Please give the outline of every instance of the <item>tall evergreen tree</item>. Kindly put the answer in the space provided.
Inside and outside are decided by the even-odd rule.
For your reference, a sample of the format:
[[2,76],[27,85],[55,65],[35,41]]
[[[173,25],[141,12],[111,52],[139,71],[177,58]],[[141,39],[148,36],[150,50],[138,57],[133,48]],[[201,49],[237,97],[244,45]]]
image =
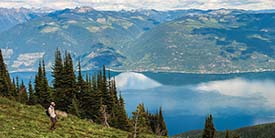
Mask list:
[[116,117],[117,117],[117,120],[119,124],[120,125],[116,127],[116,128],[128,131],[129,129],[129,122],[127,114],[125,108],[124,103],[125,105],[123,97],[122,97],[120,93],[119,100],[117,107],[118,105],[118,113]]
[[77,84],[77,96],[76,100],[72,101],[75,102],[77,99],[78,101],[79,111],[79,115],[83,118],[93,119],[93,109],[91,108],[91,104],[92,104],[94,99],[93,98],[91,94],[92,89],[89,86],[89,78],[87,74],[86,79],[87,82],[86,83],[82,76],[82,72],[81,68],[80,61],[78,61],[78,69]]
[[57,49],[55,55],[55,61],[52,74],[54,79],[53,79],[54,99],[58,106],[58,109],[68,112],[70,108],[68,107],[72,107],[73,101],[72,101],[74,96],[78,96],[77,95],[76,78],[74,73],[73,62],[70,54],[66,52],[65,54],[64,61],[63,61],[61,56],[61,52]]
[[54,64],[52,68],[53,83],[54,95],[53,93],[54,100],[56,104],[58,109],[65,111],[67,111],[67,107],[68,107],[67,103],[65,103],[66,94],[64,90],[65,86],[64,85],[64,65],[61,53],[59,49],[57,49],[55,53],[55,59]]
[[[92,79],[92,83],[93,89],[92,96],[94,99],[92,106],[92,108],[94,111],[94,121],[98,123],[101,123],[102,121],[100,117],[101,116],[100,109],[102,107],[103,103],[102,96],[103,98],[102,89],[103,86],[102,81],[103,81],[102,76],[102,71],[99,71],[98,74],[93,76]],[[107,106],[106,108],[108,108]]]
[[109,80],[109,89],[112,99],[113,104],[118,104],[118,101],[117,92],[115,79],[111,80]]
[[14,98],[12,99],[16,99],[18,97],[18,93],[15,80],[13,77],[12,85],[11,96]]
[[79,100],[80,112],[81,117],[83,118],[92,119],[94,121],[96,121],[97,118],[96,117],[99,113],[100,112],[96,111],[94,104],[95,103],[95,99],[93,95],[94,91],[84,90],[82,94],[81,95],[81,100]]
[[48,82],[46,76],[46,75],[45,67],[44,62],[42,66],[40,61],[39,63],[38,72],[36,76],[35,77],[35,95],[37,98],[37,102],[42,105],[42,106],[46,108],[49,104],[51,101],[50,93],[49,92],[48,87],[49,89]]
[[76,97],[77,92],[76,83],[76,78],[74,73],[73,62],[70,54],[66,52],[65,55],[64,63],[63,76],[63,90],[65,94],[64,101],[64,106],[65,106],[63,110],[66,111],[68,111],[68,107],[71,106],[73,106],[72,100],[75,95]]
[[202,138],[215,138],[215,136],[216,130],[214,126],[213,119],[212,115],[210,114],[206,119],[205,124],[205,128],[204,129]]
[[33,88],[32,83],[30,80],[28,86],[29,86],[28,91],[29,92],[28,103],[30,105],[35,105],[37,103],[36,96],[35,96]]
[[159,135],[166,136],[168,135],[168,132],[165,121],[164,120],[162,112],[162,108],[160,107],[158,115],[157,113],[158,127],[156,128],[160,129],[158,131]]
[[104,65],[102,71],[103,73],[101,77],[102,78],[101,81],[101,90],[102,94],[103,104],[107,106],[107,111],[110,115],[112,109],[114,105],[114,103],[113,98],[109,89],[108,88],[108,84],[106,74],[106,69]]
[[77,84],[77,92],[81,94],[82,93],[83,93],[86,88],[85,89],[86,85],[85,82],[82,76],[82,72],[81,68],[80,61],[78,61],[78,69]]
[[8,71],[6,67],[6,63],[5,65],[4,60],[1,49],[0,50],[0,95],[5,96],[10,96],[11,94],[12,85],[10,77]]
[[42,99],[41,101],[42,85],[42,78],[43,74],[41,64],[41,62],[39,62],[38,70],[36,75],[35,78],[35,82],[34,80],[35,84],[34,86],[35,92],[35,96],[37,97],[37,101],[40,105],[41,103]]

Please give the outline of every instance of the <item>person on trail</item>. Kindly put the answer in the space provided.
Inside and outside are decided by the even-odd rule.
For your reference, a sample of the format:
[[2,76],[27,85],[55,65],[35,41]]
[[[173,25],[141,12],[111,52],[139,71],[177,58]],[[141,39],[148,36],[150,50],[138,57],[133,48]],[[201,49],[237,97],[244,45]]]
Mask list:
[[49,117],[50,115],[51,125],[50,130],[54,130],[55,129],[55,125],[57,121],[56,117],[55,108],[54,110],[55,104],[56,103],[52,102],[51,103],[48,109]]

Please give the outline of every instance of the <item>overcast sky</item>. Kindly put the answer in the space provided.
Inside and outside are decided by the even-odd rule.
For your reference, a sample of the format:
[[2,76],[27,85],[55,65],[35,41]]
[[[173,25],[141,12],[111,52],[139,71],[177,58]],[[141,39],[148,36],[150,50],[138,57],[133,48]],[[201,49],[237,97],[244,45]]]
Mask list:
[[94,8],[98,10],[119,10],[123,9],[127,10],[134,9],[151,9],[162,10],[185,9],[217,9],[221,8],[240,9],[254,10],[267,9],[275,9],[275,0],[0,0],[0,7],[10,8],[14,7],[17,8],[21,7],[32,8],[49,8],[58,9],[71,8],[83,6],[89,6]]

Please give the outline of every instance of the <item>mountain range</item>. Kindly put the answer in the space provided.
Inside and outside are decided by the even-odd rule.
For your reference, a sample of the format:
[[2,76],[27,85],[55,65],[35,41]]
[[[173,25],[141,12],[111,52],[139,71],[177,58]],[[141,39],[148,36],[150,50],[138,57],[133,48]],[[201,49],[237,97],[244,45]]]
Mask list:
[[104,65],[114,70],[181,72],[204,73],[222,73],[266,71],[275,69],[275,36],[275,13],[273,10],[263,11],[253,11],[222,9],[216,10],[194,10],[158,11],[154,10],[110,11],[98,11],[89,7],[80,7],[73,9],[67,9],[55,11],[42,11],[31,9],[0,9],[0,46],[9,69],[14,72],[19,71],[35,71],[41,58],[45,59],[47,69],[50,70],[51,68],[55,50],[60,49],[71,53],[75,62],[79,60],[84,70],[96,69]]

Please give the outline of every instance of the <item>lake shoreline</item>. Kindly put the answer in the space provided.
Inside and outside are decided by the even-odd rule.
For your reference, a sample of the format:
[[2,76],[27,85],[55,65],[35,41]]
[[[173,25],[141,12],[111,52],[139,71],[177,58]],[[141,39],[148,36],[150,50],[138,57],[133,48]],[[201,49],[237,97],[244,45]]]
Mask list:
[[225,73],[219,72],[205,72],[203,73],[199,72],[195,72],[179,71],[173,71],[157,70],[123,70],[115,69],[107,68],[111,71],[116,72],[130,72],[145,73],[149,72],[156,73],[176,73],[187,74],[204,75],[204,74],[207,75],[224,75],[237,74],[254,73],[262,73],[271,72],[275,72],[275,69],[268,69],[257,71],[258,70],[252,71],[240,71],[224,72]]

